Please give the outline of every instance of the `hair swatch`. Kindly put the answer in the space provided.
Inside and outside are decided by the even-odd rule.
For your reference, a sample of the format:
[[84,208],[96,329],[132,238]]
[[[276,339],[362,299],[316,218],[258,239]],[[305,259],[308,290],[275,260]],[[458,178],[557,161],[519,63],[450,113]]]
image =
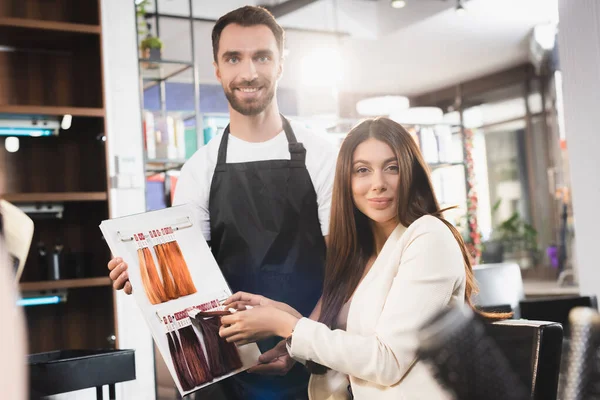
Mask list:
[[155,265],[152,255],[147,247],[138,249],[138,257],[141,277],[145,292],[149,300],[153,304],[158,304],[167,301],[168,299],[166,295]]
[[196,288],[180,247],[172,235],[173,231],[170,227],[159,230],[151,230],[149,235],[153,242],[153,247],[160,269],[160,276],[157,270],[147,238],[142,232],[134,235],[136,241],[138,245],[138,258],[140,266],[141,279],[148,299],[154,305],[198,292]]
[[199,386],[213,379],[202,347],[192,325],[190,325],[179,329],[179,334],[181,341],[182,350],[194,382],[194,386]]
[[198,324],[202,333],[205,345],[211,373],[215,377],[219,377],[242,367],[242,362],[236,345],[227,341],[219,336],[220,318],[214,317],[205,319],[197,315],[194,319]]
[[[171,270],[176,281],[180,288],[182,295],[189,295],[197,292],[197,291],[180,247],[174,238],[171,240],[167,239],[165,246],[166,251],[169,257]],[[167,233],[172,234],[172,230],[166,227]]]
[[187,391],[191,390],[194,386],[194,381],[187,367],[183,351],[178,338],[175,332],[168,332],[167,336],[169,348],[177,376],[183,390]]
[[[166,295],[168,299],[174,299],[179,298],[181,294],[175,282],[174,277],[171,270],[164,246],[165,245],[161,243],[156,243],[153,247],[157,257],[160,270]],[[157,240],[157,233],[151,230],[150,235],[153,239]]]

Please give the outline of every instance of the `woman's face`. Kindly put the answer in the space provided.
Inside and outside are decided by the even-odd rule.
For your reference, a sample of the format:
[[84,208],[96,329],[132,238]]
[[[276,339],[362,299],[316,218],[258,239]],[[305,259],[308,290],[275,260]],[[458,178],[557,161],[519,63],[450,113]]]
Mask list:
[[398,201],[397,196],[399,181],[399,172],[398,161],[394,153],[388,144],[373,138],[369,138],[357,146],[353,155],[351,180],[354,204],[364,214],[376,223],[384,223],[397,220]]

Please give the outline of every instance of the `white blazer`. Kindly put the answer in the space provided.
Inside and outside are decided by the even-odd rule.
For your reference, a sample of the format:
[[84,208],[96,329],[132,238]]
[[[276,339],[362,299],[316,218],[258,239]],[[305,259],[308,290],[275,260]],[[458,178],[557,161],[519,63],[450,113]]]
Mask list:
[[427,365],[415,359],[415,351],[418,345],[416,334],[419,328],[436,313],[449,305],[464,304],[465,283],[466,279],[463,258],[459,245],[447,226],[434,216],[423,216],[407,228],[399,224],[389,237],[372,267],[355,291],[350,306],[346,330],[331,330],[324,324],[305,318],[299,320],[294,330],[289,351],[291,356],[300,361],[311,360],[332,369],[325,375],[312,375],[309,384],[309,399],[314,400],[333,400],[349,398],[348,383],[350,383],[355,400],[417,400],[452,399],[451,395],[447,394],[434,379]]

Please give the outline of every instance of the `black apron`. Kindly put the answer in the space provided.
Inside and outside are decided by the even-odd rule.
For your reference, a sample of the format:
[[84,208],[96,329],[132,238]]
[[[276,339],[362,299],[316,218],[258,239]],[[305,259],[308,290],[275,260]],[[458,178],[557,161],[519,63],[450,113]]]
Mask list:
[[[306,151],[302,143],[298,143],[289,122],[282,116],[283,127],[287,138],[291,159],[226,164],[229,133],[229,126],[225,129],[220,144],[216,166],[210,189],[209,206],[211,241],[211,249],[232,291],[242,291],[263,295],[269,298],[289,304],[305,316],[309,315],[319,299],[322,289],[326,248],[319,222],[317,196],[305,164]],[[229,398],[257,399],[306,399],[309,374],[301,364],[297,363],[286,376],[271,376],[243,373],[223,381],[226,390],[235,391]],[[263,353],[275,346],[282,338],[273,338],[257,343]]]

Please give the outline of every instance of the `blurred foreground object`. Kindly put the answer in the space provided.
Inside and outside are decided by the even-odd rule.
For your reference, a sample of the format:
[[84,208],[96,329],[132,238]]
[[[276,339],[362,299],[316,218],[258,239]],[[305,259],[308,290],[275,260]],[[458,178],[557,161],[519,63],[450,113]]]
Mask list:
[[564,400],[595,400],[600,399],[600,359],[599,355],[600,343],[600,314],[594,309],[587,307],[576,307],[569,314],[570,334],[570,345],[567,358],[566,382],[561,397]]
[[[2,354],[2,366],[0,376],[1,399],[26,400],[28,392],[27,386],[26,347],[26,335],[24,319],[21,308],[17,306],[18,293],[16,283],[10,265],[9,258],[4,240],[4,235],[0,232],[0,314],[2,318],[4,329],[0,329],[0,354]],[[0,224],[0,229],[6,229],[6,219],[4,225]]]
[[34,230],[34,224],[30,217],[14,205],[4,200],[0,199],[0,216],[5,244],[5,250],[8,255],[8,265],[12,265],[11,272],[14,276],[15,282],[19,282],[29,252]]
[[483,322],[475,318],[473,313],[470,309],[461,307],[451,309],[438,315],[419,332],[420,347],[418,351],[419,357],[428,362],[432,367],[437,380],[460,400],[524,400],[529,398],[526,388],[512,369],[507,360],[492,338],[487,335]]

